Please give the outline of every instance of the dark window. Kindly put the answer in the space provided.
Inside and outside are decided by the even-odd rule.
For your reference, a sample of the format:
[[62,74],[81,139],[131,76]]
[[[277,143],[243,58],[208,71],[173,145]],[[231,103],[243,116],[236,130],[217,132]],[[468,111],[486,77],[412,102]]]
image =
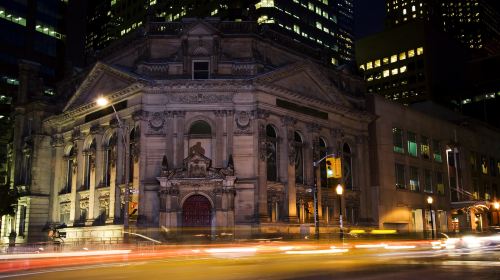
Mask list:
[[272,181],[277,181],[278,176],[277,175],[277,134],[275,128],[271,125],[266,125],[266,153],[267,175],[267,180]]
[[342,175],[344,182],[345,188],[351,190],[353,189],[352,165],[352,161],[351,150],[348,144],[344,143],[343,147],[342,162],[343,160],[342,167]]
[[209,62],[207,61],[197,61],[193,62],[193,79],[209,79]]
[[295,175],[296,183],[300,183],[303,184],[304,182],[304,173],[303,152],[303,143],[302,138],[298,132],[294,132],[294,138],[295,144],[294,142],[295,150]]
[[406,189],[405,178],[405,169],[404,165],[395,163],[395,176],[396,188],[399,189]]
[[393,128],[392,130],[393,134],[393,142],[394,146],[393,148],[394,152],[400,153],[404,153],[403,140],[403,133],[402,129],[397,128]]
[[203,121],[195,121],[191,126],[189,130],[189,134],[194,135],[192,134],[199,135],[211,135],[211,128],[209,124],[207,122]]

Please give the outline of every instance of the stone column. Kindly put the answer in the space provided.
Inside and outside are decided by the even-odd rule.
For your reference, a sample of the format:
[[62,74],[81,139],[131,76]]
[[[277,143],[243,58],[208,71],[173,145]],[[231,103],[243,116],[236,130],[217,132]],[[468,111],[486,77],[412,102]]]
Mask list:
[[64,155],[64,141],[61,135],[54,135],[52,139],[53,153],[52,159],[53,173],[54,174],[53,179],[51,183],[49,217],[49,221],[59,221],[60,216],[59,213],[59,203],[58,199],[59,193],[62,188],[66,187],[66,161]]
[[223,167],[223,162],[224,156],[223,158],[224,148],[224,124],[223,120],[224,120],[227,114],[226,111],[220,110],[214,112],[216,118],[215,137],[215,141],[212,140],[212,156],[215,160],[215,164],[213,164],[217,167]]
[[296,191],[295,172],[295,160],[296,148],[294,145],[294,128],[293,126],[296,122],[296,120],[285,115],[282,119],[283,140],[280,146],[280,173],[283,174],[282,178],[286,178],[285,194],[286,198],[284,205],[285,215],[284,220],[293,223],[298,222],[297,217]]
[[363,135],[356,138],[356,149],[352,156],[352,160],[356,163],[353,167],[353,181],[355,188],[360,189],[360,200],[359,211],[361,218],[367,221],[370,220],[374,220],[375,211],[374,213],[372,209],[376,209],[375,205],[373,205],[374,199],[372,192],[372,188],[370,188],[370,168],[368,160],[362,160],[369,158],[368,137]]
[[267,170],[266,155],[267,151],[266,142],[266,123],[265,119],[260,119],[256,121],[257,125],[256,126],[256,133],[253,135],[257,135],[258,139],[259,156],[258,161],[258,211],[258,218],[260,222],[269,222],[268,209],[267,186]]
[[225,146],[226,144],[226,154],[225,158],[229,158],[229,155],[233,155],[234,154],[233,150],[233,146],[234,126],[234,112],[232,111],[227,111],[226,117],[225,119],[226,127],[225,132],[226,138],[225,136],[226,141]]
[[175,124],[174,128],[174,132],[177,136],[174,144],[176,148],[174,150],[174,159],[175,157],[174,166],[175,168],[179,168],[182,167],[183,161],[185,154],[184,155],[185,149],[184,145],[185,139],[185,112],[183,111],[178,111],[174,112],[174,114],[175,118],[174,119]]
[[99,215],[99,201],[98,192],[96,189],[101,181],[102,177],[103,163],[102,161],[103,157],[102,136],[102,132],[100,128],[92,128],[90,133],[94,134],[94,140],[96,144],[96,150],[91,152],[94,154],[90,156],[93,158],[93,164],[91,164],[91,171],[89,191],[89,207],[86,224],[90,226]]
[[74,168],[72,181],[71,194],[70,219],[70,222],[68,226],[72,226],[78,217],[79,213],[79,201],[77,198],[77,191],[80,187],[82,183],[83,173],[84,167],[83,144],[83,139],[81,138],[79,130],[75,130],[73,134],[74,142],[74,150],[76,154],[76,161],[74,164]]

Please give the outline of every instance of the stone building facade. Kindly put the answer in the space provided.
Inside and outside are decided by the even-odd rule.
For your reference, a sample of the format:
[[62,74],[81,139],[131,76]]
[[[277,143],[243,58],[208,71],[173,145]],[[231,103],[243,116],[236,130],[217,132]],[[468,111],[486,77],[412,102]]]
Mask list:
[[[103,60],[95,64],[59,112],[45,104],[40,114],[29,119],[36,125],[31,136],[27,138],[24,130],[18,130],[17,154],[25,168],[20,168],[14,173],[16,189],[23,190],[14,222],[1,226],[4,239],[10,231],[17,231],[17,242],[29,242],[48,239],[42,229],[48,225],[66,224],[67,240],[118,241],[122,239],[124,210],[130,214],[131,229],[147,228],[170,234],[194,228],[208,228],[212,235],[252,236],[270,234],[295,234],[312,229],[313,213],[313,161],[330,152],[344,157],[345,177],[340,181],[327,183],[324,165],[317,170],[319,213],[323,232],[338,229],[338,203],[331,184],[343,183],[346,189],[343,204],[350,224],[369,224],[373,221],[369,175],[368,148],[368,125],[374,117],[365,110],[362,81],[346,72],[325,66],[321,60],[309,55],[315,50],[298,51],[275,36],[255,33],[249,23],[215,23],[200,20],[180,23],[151,24],[144,33],[113,48]],[[99,107],[95,101],[104,96],[114,107]],[[127,189],[129,193],[129,209],[124,209]],[[21,169],[29,173],[29,180],[21,174]],[[26,127],[27,123],[19,123],[19,128]]]

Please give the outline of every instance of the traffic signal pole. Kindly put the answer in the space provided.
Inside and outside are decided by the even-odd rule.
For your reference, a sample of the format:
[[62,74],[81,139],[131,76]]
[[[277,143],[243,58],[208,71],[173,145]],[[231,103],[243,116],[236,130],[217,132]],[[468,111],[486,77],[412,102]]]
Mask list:
[[[319,224],[318,195],[317,173],[317,169],[319,164],[324,160],[328,158],[335,157],[335,154],[329,154],[316,161],[313,161],[313,178],[314,182],[313,187],[314,212],[315,237],[315,239],[319,240],[320,231],[319,230]],[[333,175],[328,173],[329,171],[327,168],[327,178],[332,177],[333,177]]]

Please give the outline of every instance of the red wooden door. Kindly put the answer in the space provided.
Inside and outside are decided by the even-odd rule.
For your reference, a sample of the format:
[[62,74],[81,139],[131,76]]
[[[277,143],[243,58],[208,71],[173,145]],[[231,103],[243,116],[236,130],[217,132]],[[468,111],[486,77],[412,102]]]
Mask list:
[[183,205],[183,227],[196,227],[205,228],[211,226],[211,205],[209,200],[205,197],[201,195],[193,195],[186,200]]

